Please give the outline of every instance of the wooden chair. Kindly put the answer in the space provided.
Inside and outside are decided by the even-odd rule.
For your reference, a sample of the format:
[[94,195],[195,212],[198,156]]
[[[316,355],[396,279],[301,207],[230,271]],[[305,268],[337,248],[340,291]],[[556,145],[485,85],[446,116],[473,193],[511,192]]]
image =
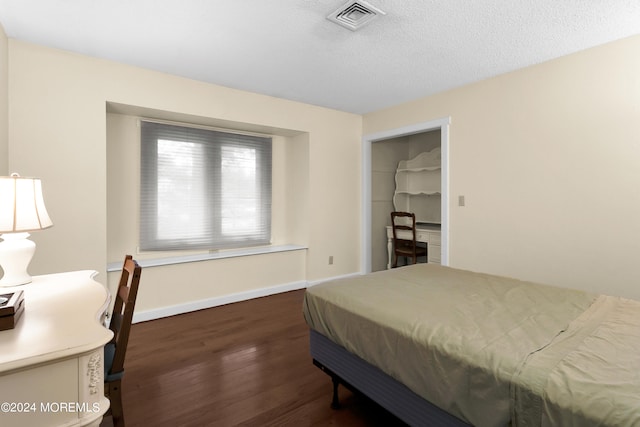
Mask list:
[[104,354],[104,386],[105,396],[110,399],[110,408],[106,415],[111,415],[114,427],[124,427],[124,421],[121,391],[121,382],[124,372],[124,362],[139,284],[141,273],[141,268],[131,255],[126,255],[120,280],[116,294],[113,312],[111,317],[109,327],[114,333],[113,339],[105,345]]
[[416,265],[418,257],[427,256],[427,247],[417,246],[416,237],[416,221],[414,213],[404,212],[391,212],[391,224],[393,232],[394,260],[393,267],[397,267],[399,257],[405,257],[405,265],[408,264],[408,260],[412,258],[412,263]]

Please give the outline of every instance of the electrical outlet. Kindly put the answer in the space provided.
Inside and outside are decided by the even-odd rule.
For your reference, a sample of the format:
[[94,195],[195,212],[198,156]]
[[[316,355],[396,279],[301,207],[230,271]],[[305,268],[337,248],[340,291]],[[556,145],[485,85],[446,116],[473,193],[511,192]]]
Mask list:
[[458,202],[459,206],[465,206],[465,196],[463,195],[459,195]]
[[329,265],[333,265],[334,259],[334,257],[333,256],[329,256],[328,263]]

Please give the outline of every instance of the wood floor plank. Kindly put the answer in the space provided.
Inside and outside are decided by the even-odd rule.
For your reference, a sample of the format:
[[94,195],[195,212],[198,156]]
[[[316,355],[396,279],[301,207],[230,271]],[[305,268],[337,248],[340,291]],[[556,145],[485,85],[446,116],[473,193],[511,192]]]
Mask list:
[[365,397],[341,388],[340,395],[343,408],[337,411],[330,408],[332,386],[329,377],[313,365],[309,353],[309,332],[302,315],[303,290],[299,290],[132,325],[123,384],[123,404],[127,426],[297,426],[403,426],[401,422]]

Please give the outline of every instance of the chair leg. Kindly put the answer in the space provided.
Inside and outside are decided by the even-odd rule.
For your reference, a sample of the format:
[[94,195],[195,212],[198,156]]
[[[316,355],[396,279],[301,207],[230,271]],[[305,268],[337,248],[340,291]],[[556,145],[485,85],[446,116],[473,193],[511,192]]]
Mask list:
[[110,400],[110,410],[113,422],[113,427],[125,427],[125,424],[123,412],[121,390],[121,380],[117,380],[105,384],[105,393]]

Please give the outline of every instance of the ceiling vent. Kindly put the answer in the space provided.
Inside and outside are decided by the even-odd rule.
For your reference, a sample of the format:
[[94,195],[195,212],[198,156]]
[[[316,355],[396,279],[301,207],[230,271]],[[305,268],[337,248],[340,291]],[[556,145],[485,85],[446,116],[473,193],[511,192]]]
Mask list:
[[348,2],[326,17],[328,19],[352,31],[356,31],[374,19],[379,15],[385,15],[385,12],[366,2],[361,0],[353,0]]

